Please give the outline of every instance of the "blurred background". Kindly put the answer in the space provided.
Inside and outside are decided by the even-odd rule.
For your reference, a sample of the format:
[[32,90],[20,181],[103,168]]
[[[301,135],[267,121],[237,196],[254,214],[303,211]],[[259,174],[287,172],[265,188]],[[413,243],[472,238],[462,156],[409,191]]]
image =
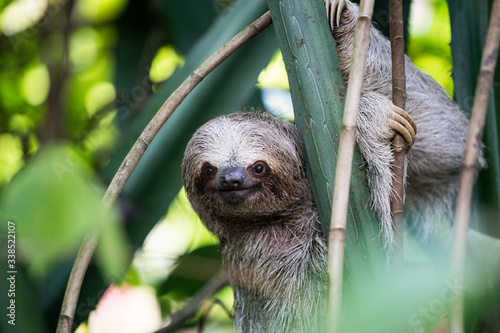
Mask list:
[[[198,0],[0,0],[0,118],[1,264],[5,264],[7,221],[15,222],[16,242],[16,327],[0,319],[1,332],[54,332],[66,283],[79,246],[88,228],[101,228],[102,236],[95,258],[86,276],[76,313],[74,328],[86,333],[88,324],[94,325],[93,332],[113,332],[113,316],[123,317],[124,311],[131,311],[130,322],[117,319],[124,326],[115,332],[152,332],[162,322],[169,323],[171,314],[183,308],[195,293],[210,281],[215,289],[197,312],[174,330],[192,330],[207,315],[205,332],[232,332],[231,318],[218,304],[206,315],[215,298],[230,310],[233,292],[216,277],[221,264],[217,241],[202,225],[192,210],[181,188],[180,166],[185,145],[196,128],[214,116],[247,108],[264,108],[276,115],[291,119],[293,113],[286,74],[272,26],[247,43],[204,80],[182,104],[153,141],[125,188],[113,212],[106,212],[99,203],[104,191],[126,154],[145,126],[170,94],[189,74],[224,43],[267,10],[266,1]],[[466,30],[464,40],[452,39],[449,10],[445,0],[405,1],[407,53],[416,65],[433,76],[452,97],[474,87],[475,75],[466,73],[454,80],[462,85],[454,87],[452,46],[468,49],[477,63],[467,63],[477,71],[481,52],[479,34],[483,37],[490,2],[484,1],[469,21],[454,24]],[[493,111],[486,131],[489,163],[492,175],[480,176],[484,185],[475,195],[483,206],[476,228],[492,236],[500,236],[498,220],[498,122]],[[374,16],[375,25],[388,35],[388,10],[385,1],[377,1]],[[116,311],[89,319],[107,289],[108,298],[121,300],[114,304]],[[9,302],[5,280],[0,283],[0,307],[4,309]],[[459,102],[468,113],[473,102],[469,92],[461,94]],[[117,308],[129,301],[133,309]],[[415,257],[426,256],[417,251]]]

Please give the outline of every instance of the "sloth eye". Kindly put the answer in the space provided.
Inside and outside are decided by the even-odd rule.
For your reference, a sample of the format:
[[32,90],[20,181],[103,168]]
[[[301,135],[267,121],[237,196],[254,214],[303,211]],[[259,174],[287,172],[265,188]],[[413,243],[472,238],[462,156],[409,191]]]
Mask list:
[[216,172],[216,168],[210,164],[209,163],[205,163],[205,165],[203,167],[203,173],[207,176],[213,176]]
[[255,175],[260,176],[264,175],[266,171],[266,166],[264,162],[259,161],[252,165],[252,171]]

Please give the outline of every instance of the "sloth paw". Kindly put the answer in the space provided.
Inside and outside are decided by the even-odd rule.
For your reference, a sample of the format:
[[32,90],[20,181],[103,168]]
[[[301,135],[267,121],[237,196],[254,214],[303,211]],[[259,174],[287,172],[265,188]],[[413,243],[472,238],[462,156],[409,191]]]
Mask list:
[[392,118],[388,120],[388,124],[391,129],[396,132],[403,136],[407,144],[407,150],[409,151],[414,143],[415,137],[417,130],[416,124],[408,113],[402,109],[394,105],[392,107]]
[[340,27],[340,20],[342,13],[347,6],[346,2],[348,1],[346,0],[326,0],[326,3],[325,3],[328,20],[329,20],[330,28],[332,30],[336,27]]

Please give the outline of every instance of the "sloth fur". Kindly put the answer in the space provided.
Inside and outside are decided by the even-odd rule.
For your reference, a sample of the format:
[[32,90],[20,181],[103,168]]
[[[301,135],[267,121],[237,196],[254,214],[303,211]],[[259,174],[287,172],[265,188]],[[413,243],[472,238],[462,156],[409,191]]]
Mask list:
[[[424,239],[442,229],[442,221],[451,221],[459,183],[459,178],[466,142],[469,121],[457,104],[451,100],[445,90],[430,76],[420,70],[405,55],[406,85],[406,112],[412,117],[418,128],[414,143],[407,157],[406,177],[405,219],[412,229]],[[370,30],[370,40],[366,55],[366,64],[357,127],[357,142],[366,164],[367,177],[370,189],[372,206],[381,223],[381,233],[386,247],[390,252],[394,239],[394,235],[390,209],[390,197],[392,193],[392,177],[391,166],[393,159],[391,141],[394,134],[387,125],[387,120],[391,118],[392,98],[392,67],[390,42],[377,30],[372,26]],[[337,53],[344,82],[348,85],[348,80],[354,37],[354,33],[358,12],[358,6],[345,0],[327,0],[327,13],[332,23],[332,34],[337,43]],[[481,156],[479,163],[481,167],[486,163]],[[340,16],[340,24],[335,24],[338,12]]]
[[237,113],[217,118],[207,123],[196,132],[187,146],[182,167],[182,172],[187,195],[194,209],[205,224],[220,240],[223,265],[234,292],[235,327],[238,332],[320,332],[324,322],[327,290],[326,271],[326,244],[321,232],[321,228],[305,171],[305,164],[300,139],[294,126],[264,113]]

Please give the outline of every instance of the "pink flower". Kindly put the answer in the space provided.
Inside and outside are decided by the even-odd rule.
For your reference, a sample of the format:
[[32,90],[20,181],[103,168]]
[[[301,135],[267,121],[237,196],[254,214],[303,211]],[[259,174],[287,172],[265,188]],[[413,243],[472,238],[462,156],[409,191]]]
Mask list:
[[111,285],[102,297],[95,311],[90,314],[89,318],[88,333],[143,333],[155,331],[160,328],[161,322],[161,312],[155,296],[155,292],[152,288],[144,286],[133,286],[125,285],[119,286]]

